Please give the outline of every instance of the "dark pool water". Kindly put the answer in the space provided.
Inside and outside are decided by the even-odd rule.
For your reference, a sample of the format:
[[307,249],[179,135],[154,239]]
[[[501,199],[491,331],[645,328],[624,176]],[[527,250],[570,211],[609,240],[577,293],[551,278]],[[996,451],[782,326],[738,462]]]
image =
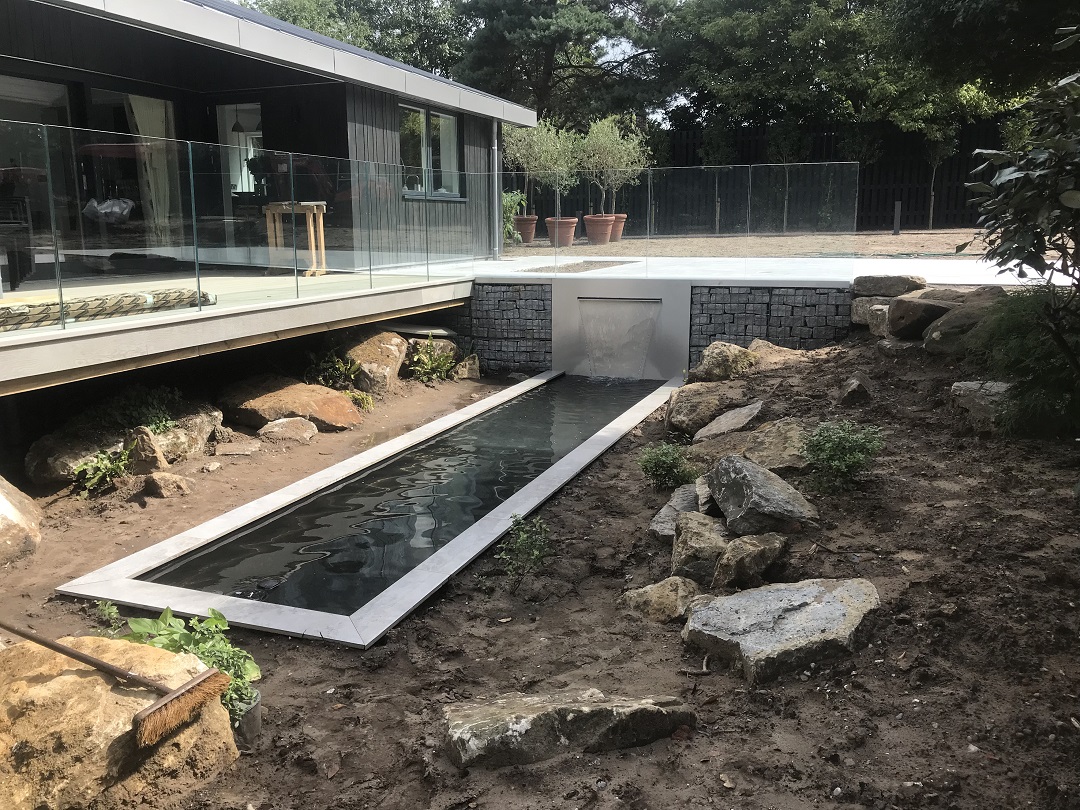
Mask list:
[[351,614],[512,495],[624,411],[663,384],[655,381],[608,381],[565,376],[510,401],[438,437],[405,452],[198,551],[144,574],[141,580],[338,614]]

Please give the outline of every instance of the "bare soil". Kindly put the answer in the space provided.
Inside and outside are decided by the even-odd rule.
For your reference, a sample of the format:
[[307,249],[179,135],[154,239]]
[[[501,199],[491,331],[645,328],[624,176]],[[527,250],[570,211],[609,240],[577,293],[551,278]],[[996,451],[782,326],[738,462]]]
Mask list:
[[[883,599],[855,653],[754,688],[723,667],[699,677],[682,673],[702,666],[701,654],[683,648],[678,625],[654,625],[619,606],[622,591],[658,581],[670,573],[670,548],[648,539],[645,526],[669,495],[649,488],[636,463],[640,448],[666,437],[660,412],[651,416],[540,510],[558,542],[558,556],[511,594],[491,553],[480,559],[373,648],[364,652],[251,632],[234,633],[263,666],[264,736],[227,774],[167,806],[187,810],[311,810],[317,808],[559,809],[709,807],[788,810],[807,808],[1080,808],[1080,662],[1077,657],[1080,534],[1071,489],[1080,474],[1080,460],[1072,444],[973,437],[947,403],[947,386],[968,372],[926,355],[885,359],[868,339],[856,337],[842,347],[809,353],[805,363],[750,373],[746,396],[767,395],[764,418],[792,416],[808,424],[841,417],[882,427],[887,447],[853,494],[815,494],[803,477],[788,479],[812,496],[823,516],[821,531],[794,538],[789,555],[767,573],[769,581],[861,576],[873,580]],[[116,495],[97,502],[52,501],[40,555],[0,572],[0,614],[29,617],[44,633],[86,632],[92,624],[79,605],[48,596],[51,585],[178,531],[354,452],[368,439],[355,434],[321,435],[311,447],[232,460],[219,472],[198,475],[197,491],[181,500],[141,503]],[[441,709],[450,702],[513,691],[536,692],[565,687],[593,687],[616,695],[678,695],[697,708],[701,722],[695,733],[620,752],[567,755],[531,766],[459,771],[439,751]],[[397,404],[385,409],[390,432],[482,390],[460,384],[411,394],[409,418]],[[840,410],[829,397],[856,368],[865,371],[879,388],[873,402]]]
[[[886,258],[907,258],[924,257],[974,259],[980,258],[986,245],[977,238],[960,254],[956,253],[956,246],[972,239],[973,231],[965,229],[905,232],[895,236],[890,232],[831,233],[776,235],[664,236],[647,239],[641,237],[627,237],[620,241],[603,245],[590,245],[585,238],[576,239],[573,246],[559,251],[560,256],[638,257],[645,256],[678,258],[697,257],[819,257],[846,256]],[[527,245],[505,246],[503,255],[508,258],[555,254],[546,236],[539,234],[534,242]]]

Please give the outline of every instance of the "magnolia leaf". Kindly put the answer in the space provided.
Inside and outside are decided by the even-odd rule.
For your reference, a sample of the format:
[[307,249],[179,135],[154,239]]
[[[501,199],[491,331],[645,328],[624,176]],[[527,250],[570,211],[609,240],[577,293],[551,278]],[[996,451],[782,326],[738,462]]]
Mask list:
[[1078,41],[1080,41],[1080,34],[1074,34],[1053,44],[1052,49],[1053,51],[1057,51],[1065,49],[1073,45]]
[[961,244],[960,244],[955,247],[955,251],[957,254],[961,253],[965,250],[971,245],[973,240],[970,240]]
[[1072,209],[1080,209],[1080,190],[1073,189],[1063,192],[1058,198],[1062,205]]
[[982,182],[978,182],[974,183],[966,183],[965,185],[968,190],[974,193],[990,194],[994,191],[993,187],[986,183]]

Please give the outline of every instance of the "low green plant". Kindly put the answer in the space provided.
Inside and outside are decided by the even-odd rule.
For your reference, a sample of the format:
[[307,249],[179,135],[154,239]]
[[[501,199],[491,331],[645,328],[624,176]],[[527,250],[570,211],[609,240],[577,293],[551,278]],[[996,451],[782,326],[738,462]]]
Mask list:
[[503,231],[504,241],[516,244],[521,242],[521,236],[515,227],[514,217],[525,210],[526,197],[522,191],[503,192],[502,199]]
[[872,459],[884,446],[879,428],[873,427],[862,427],[849,421],[843,420],[834,422],[823,422],[805,438],[801,451],[809,464],[817,486],[824,491],[841,491],[856,488],[858,474],[869,466]]
[[510,529],[499,545],[495,556],[504,566],[507,576],[507,587],[512,592],[516,591],[526,576],[537,570],[544,560],[554,552],[549,528],[540,517],[528,520],[519,515],[513,515]]
[[455,366],[457,365],[455,355],[451,352],[442,351],[435,343],[433,337],[429,332],[427,340],[416,345],[408,367],[413,377],[425,383],[440,380],[448,379]]
[[237,725],[243,715],[255,702],[256,693],[251,683],[261,677],[261,671],[250,653],[233,645],[224,632],[230,628],[224,616],[214,609],[208,609],[208,619],[190,618],[187,623],[174,615],[167,607],[157,619],[130,618],[126,623],[131,632],[119,638],[135,643],[145,644],[178,653],[192,653],[208,666],[217,668],[231,677],[230,685],[220,699],[229,713],[233,724]]
[[132,385],[107,400],[96,409],[98,416],[103,422],[110,423],[124,430],[129,430],[141,426],[147,427],[153,434],[161,434],[176,426],[175,415],[177,408],[183,401],[183,396],[178,389],[167,386],[161,386],[149,389],[140,385]]
[[[1066,341],[1074,355],[1080,356],[1080,334],[1064,331],[1056,337],[1051,334],[1046,313],[1051,305],[1052,291],[1043,283],[1024,287],[995,303],[983,319],[965,338],[969,359],[983,368],[990,379],[1008,381],[1011,385],[997,415],[996,424],[1005,434],[1043,436],[1080,435],[1080,381],[1069,360],[1069,354],[1061,350],[1060,341]],[[1080,299],[1070,306],[1078,311],[1071,318],[1080,322]]]
[[350,390],[345,393],[358,409],[367,412],[372,412],[375,408],[374,400],[371,394],[363,391]]
[[687,460],[685,448],[680,445],[663,442],[643,449],[638,457],[639,464],[644,474],[657,489],[671,489],[692,482],[698,477],[699,471]]
[[115,638],[124,627],[124,622],[116,605],[110,601],[106,600],[95,600],[94,605],[93,612],[96,618],[106,626],[99,631],[101,635],[110,638]]
[[116,479],[126,474],[131,461],[130,449],[124,448],[118,451],[101,451],[92,458],[76,467],[73,471],[75,492],[84,498],[101,494],[115,485]]
[[310,364],[304,374],[304,379],[307,383],[320,385],[339,390],[345,390],[350,389],[361,369],[360,364],[347,358],[341,356],[337,348],[333,347],[320,354],[308,353]]

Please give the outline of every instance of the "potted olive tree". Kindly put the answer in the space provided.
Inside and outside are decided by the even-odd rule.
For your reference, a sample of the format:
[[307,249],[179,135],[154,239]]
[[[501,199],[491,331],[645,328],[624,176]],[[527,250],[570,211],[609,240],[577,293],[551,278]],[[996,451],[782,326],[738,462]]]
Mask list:
[[549,122],[543,120],[536,128],[535,142],[537,166],[536,185],[552,189],[555,197],[556,215],[545,219],[549,240],[554,247],[568,247],[572,245],[577,223],[576,217],[562,217],[561,212],[561,198],[577,183],[580,157],[581,137],[572,131],[558,129]]
[[596,186],[600,194],[599,213],[584,215],[586,232],[590,243],[596,245],[607,244],[610,240],[615,218],[614,214],[608,214],[605,203],[612,174],[620,164],[622,157],[622,136],[618,129],[615,115],[592,122],[581,143],[580,156],[581,175],[592,185]]
[[524,176],[524,186],[523,199],[519,201],[523,213],[517,214],[518,205],[514,206],[512,218],[513,225],[523,244],[530,244],[535,236],[537,217],[535,213],[530,213],[530,198],[531,185],[539,166],[538,128],[508,127],[503,132],[503,154],[506,165],[513,170],[522,172]]
[[623,124],[618,143],[619,155],[607,175],[606,183],[611,195],[611,209],[615,219],[611,230],[610,241],[620,241],[627,217],[627,213],[616,213],[616,195],[619,189],[627,186],[639,184],[642,172],[649,166],[650,154],[643,135],[633,122],[629,121]]

